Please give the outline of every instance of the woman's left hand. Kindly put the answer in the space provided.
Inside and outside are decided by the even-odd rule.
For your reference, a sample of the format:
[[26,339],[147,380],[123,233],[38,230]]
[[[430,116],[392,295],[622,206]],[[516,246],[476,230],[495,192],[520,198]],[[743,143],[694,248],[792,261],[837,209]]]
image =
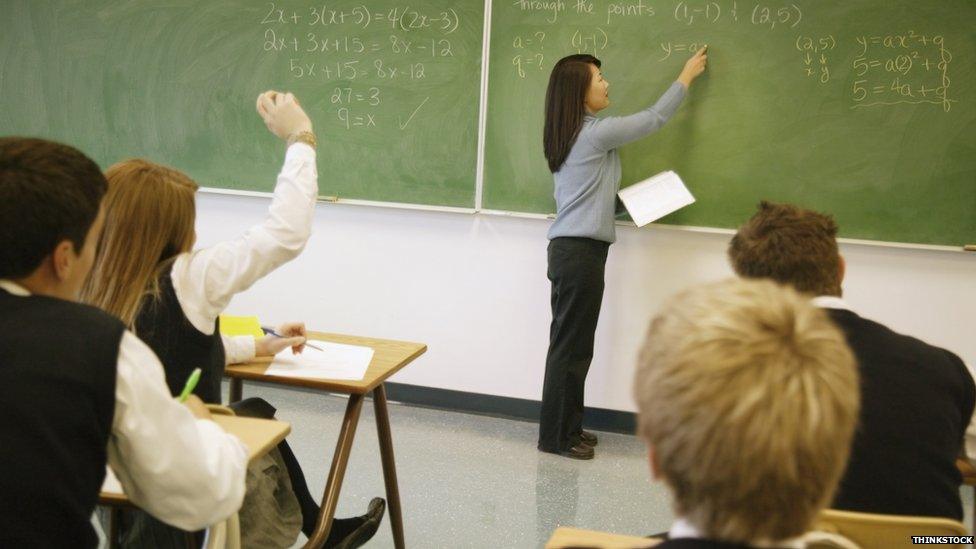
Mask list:
[[273,356],[285,349],[291,346],[293,354],[300,354],[304,349],[306,338],[306,329],[303,322],[292,322],[283,324],[276,328],[277,333],[284,337],[278,337],[269,335],[255,340],[255,352],[256,356]]

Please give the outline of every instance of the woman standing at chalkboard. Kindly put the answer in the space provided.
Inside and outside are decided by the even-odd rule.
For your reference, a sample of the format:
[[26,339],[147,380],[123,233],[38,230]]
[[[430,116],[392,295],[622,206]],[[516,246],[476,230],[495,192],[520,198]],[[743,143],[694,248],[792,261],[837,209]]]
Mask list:
[[548,277],[551,282],[552,319],[544,382],[538,449],[576,459],[593,459],[597,437],[582,430],[585,380],[593,354],[594,339],[604,288],[604,271],[609,245],[615,241],[615,204],[621,176],[620,160],[617,150],[620,146],[644,137],[659,129],[676,111],[691,84],[705,69],[707,56],[704,47],[688,60],[677,79],[655,104],[642,111],[623,117],[596,117],[597,113],[609,105],[608,84],[600,71],[601,61],[590,55],[571,55],[557,62],[551,74],[546,95],[545,122],[543,141],[546,159],[553,175],[557,214],[548,234]]

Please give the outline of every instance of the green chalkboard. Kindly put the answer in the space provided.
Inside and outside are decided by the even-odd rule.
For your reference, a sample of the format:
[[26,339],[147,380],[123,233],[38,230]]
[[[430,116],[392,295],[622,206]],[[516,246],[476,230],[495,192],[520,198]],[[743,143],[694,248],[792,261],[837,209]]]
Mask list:
[[733,228],[746,219],[760,199],[787,201],[834,213],[846,237],[917,243],[960,244],[976,240],[976,3],[972,0],[787,0],[783,1],[715,0],[519,0],[494,3],[491,14],[488,104],[483,200],[485,209],[553,213],[552,178],[544,164],[541,141],[544,94],[549,72],[557,59],[570,53],[589,52],[602,59],[613,102],[606,115],[626,115],[653,103],[677,75],[690,52],[706,42],[709,46],[709,67],[679,111],[661,132],[622,148],[623,186],[670,168],[681,174],[698,202],[664,219],[664,223]]
[[482,0],[397,2],[390,0],[291,1],[205,0],[5,0],[0,7],[0,134],[36,135],[62,140],[80,148],[105,165],[127,157],[142,156],[185,170],[203,186],[270,192],[284,152],[254,112],[255,97],[265,89],[293,90],[313,120],[319,139],[320,194],[348,198],[471,208],[474,203],[484,7]]

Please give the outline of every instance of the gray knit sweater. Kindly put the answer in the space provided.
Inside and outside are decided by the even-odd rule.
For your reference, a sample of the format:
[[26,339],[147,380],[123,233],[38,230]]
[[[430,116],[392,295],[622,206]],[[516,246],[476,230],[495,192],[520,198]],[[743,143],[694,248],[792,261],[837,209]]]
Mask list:
[[591,115],[586,116],[579,134],[565,162],[554,175],[554,195],[557,207],[556,218],[547,234],[549,239],[569,236],[590,238],[612,243],[616,240],[614,222],[616,194],[619,189],[621,174],[620,160],[617,148],[655,132],[672,117],[686,94],[685,86],[675,81],[653,106],[628,116],[599,118]]

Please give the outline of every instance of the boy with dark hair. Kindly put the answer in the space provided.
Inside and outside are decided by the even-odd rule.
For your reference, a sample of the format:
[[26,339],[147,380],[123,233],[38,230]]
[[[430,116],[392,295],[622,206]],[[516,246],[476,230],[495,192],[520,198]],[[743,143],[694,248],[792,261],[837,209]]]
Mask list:
[[790,285],[814,298],[813,303],[824,308],[843,332],[857,359],[861,378],[862,408],[848,466],[833,504],[835,509],[888,514],[949,517],[961,521],[963,512],[959,494],[961,476],[954,462],[963,449],[967,428],[972,422],[976,390],[973,377],[960,358],[951,352],[895,332],[881,324],[859,317],[841,297],[845,266],[836,241],[837,225],[831,216],[790,205],[761,202],[757,213],[739,229],[727,249],[734,271],[744,278],[767,278]]
[[225,519],[240,507],[244,493],[246,447],[211,421],[198,399],[183,407],[170,396],[158,358],[118,320],[97,309],[74,302],[90,270],[103,220],[100,207],[107,183],[97,165],[76,149],[40,139],[0,138],[0,369],[4,378],[0,386],[0,436],[6,448],[0,454],[0,547],[94,547],[97,540],[90,521],[108,461],[132,501],[162,520],[190,531]]
[[764,201],[759,204],[759,210],[737,233],[731,240],[728,253],[739,276],[747,278],[769,278],[781,283],[789,285],[801,292],[816,295],[841,295],[841,283],[844,268],[836,240],[838,226],[832,217],[802,209],[790,204],[776,204]]
[[37,139],[3,138],[0,142],[3,153],[0,175],[1,187],[0,214],[5,225],[11,228],[0,233],[0,278],[14,279],[29,276],[59,244],[70,244],[77,253],[82,250],[87,233],[95,221],[107,183],[98,166],[78,151],[62,145]]

